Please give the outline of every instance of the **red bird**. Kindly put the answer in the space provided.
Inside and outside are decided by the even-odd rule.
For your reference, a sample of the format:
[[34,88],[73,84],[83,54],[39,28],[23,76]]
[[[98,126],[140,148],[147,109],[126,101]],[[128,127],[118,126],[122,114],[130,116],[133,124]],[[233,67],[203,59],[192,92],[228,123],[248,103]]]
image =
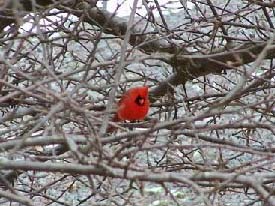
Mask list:
[[127,120],[131,121],[138,120],[143,120],[146,116],[148,112],[149,108],[148,90],[148,86],[143,86],[141,87],[137,87],[129,89],[121,98],[118,103],[118,106],[116,114],[113,119],[113,121],[120,121]]
[[[138,87],[132,88],[125,92],[124,94],[119,101],[117,111],[115,115],[111,120],[115,122],[127,120],[130,121],[139,120],[143,120],[146,116],[148,112],[149,108],[148,90],[148,86],[140,86],[142,87]],[[107,129],[108,132],[112,132],[116,129],[115,128],[111,126]]]

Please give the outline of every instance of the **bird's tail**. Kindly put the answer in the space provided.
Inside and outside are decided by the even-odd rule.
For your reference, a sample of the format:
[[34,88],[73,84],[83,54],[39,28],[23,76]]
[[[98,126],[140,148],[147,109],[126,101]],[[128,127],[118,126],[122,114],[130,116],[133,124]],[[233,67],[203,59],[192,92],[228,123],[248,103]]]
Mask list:
[[117,113],[116,113],[111,120],[114,122],[118,122],[121,121],[121,120],[118,115]]

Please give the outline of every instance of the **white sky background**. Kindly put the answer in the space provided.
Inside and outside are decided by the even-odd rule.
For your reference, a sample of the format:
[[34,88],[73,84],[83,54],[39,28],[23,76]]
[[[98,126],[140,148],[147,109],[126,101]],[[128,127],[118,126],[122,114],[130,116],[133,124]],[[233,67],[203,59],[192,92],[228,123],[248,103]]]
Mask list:
[[[100,2],[99,0],[97,6],[101,8],[103,7],[103,1],[106,1],[107,9],[109,12],[113,12],[117,10],[116,15],[120,17],[126,17],[130,15],[131,10],[133,3],[134,0],[101,0]],[[194,5],[190,1],[184,0],[158,0],[160,6],[164,15],[169,15],[169,14],[178,12],[183,9],[182,8],[182,4],[179,2],[187,2],[186,4],[188,9],[192,9]],[[33,22],[27,22],[22,25],[20,32],[24,33],[26,31],[30,31],[35,32],[37,28],[33,25]],[[147,13],[146,9],[145,8],[142,4],[142,0],[138,0],[138,4],[137,13],[141,15],[146,15]],[[153,0],[149,0],[149,4],[148,5],[150,9],[158,18],[159,14]],[[50,16],[52,17],[46,17],[52,20],[50,21],[58,21],[61,16],[67,14],[59,14],[58,17]],[[46,26],[51,24],[51,23],[44,19],[45,20],[40,20],[40,25],[42,26]]]
[[[121,17],[129,16],[130,14],[133,3],[134,0],[104,0],[106,1],[107,9],[109,12],[114,12],[118,6],[119,4],[120,6],[118,9],[117,15]],[[187,1],[187,7],[190,9],[194,8],[192,3],[186,0],[158,0],[160,7],[165,6],[166,9],[162,11],[164,15],[170,14],[171,12],[175,12],[180,11],[174,8],[182,8],[182,4],[179,2],[185,2]],[[142,15],[146,15],[147,12],[145,8],[142,4],[142,0],[139,0],[138,3],[137,13],[141,14]],[[158,13],[153,0],[149,1],[149,2],[148,6],[153,10],[154,14]],[[97,5],[99,7],[103,7],[103,1],[99,1]]]

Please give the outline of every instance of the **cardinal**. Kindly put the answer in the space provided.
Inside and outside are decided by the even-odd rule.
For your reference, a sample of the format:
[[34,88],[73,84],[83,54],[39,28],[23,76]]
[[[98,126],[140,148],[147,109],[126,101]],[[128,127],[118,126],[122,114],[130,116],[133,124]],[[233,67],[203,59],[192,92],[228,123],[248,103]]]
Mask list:
[[[128,120],[128,121],[143,120],[146,116],[148,112],[149,108],[148,90],[148,86],[139,86],[141,87],[136,87],[132,88],[125,92],[119,101],[116,113],[112,119],[112,121],[116,122]],[[107,131],[112,132],[115,128],[111,127],[107,129],[109,130]]]

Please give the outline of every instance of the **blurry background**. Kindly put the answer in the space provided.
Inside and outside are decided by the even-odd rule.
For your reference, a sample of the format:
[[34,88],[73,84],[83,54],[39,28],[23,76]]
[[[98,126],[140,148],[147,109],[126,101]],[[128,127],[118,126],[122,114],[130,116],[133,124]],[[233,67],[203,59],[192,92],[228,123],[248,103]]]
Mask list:
[[[273,61],[275,56],[274,37],[274,3],[270,1],[237,1],[232,0],[172,1],[144,0],[122,1],[70,0],[64,1],[38,0],[0,1],[0,139],[1,158],[0,163],[1,205],[178,205],[275,205],[275,154],[275,71]],[[106,129],[116,108],[116,102],[128,88],[147,84],[150,88],[150,111],[145,121],[133,123],[114,123],[121,128],[113,133],[107,133]]]

